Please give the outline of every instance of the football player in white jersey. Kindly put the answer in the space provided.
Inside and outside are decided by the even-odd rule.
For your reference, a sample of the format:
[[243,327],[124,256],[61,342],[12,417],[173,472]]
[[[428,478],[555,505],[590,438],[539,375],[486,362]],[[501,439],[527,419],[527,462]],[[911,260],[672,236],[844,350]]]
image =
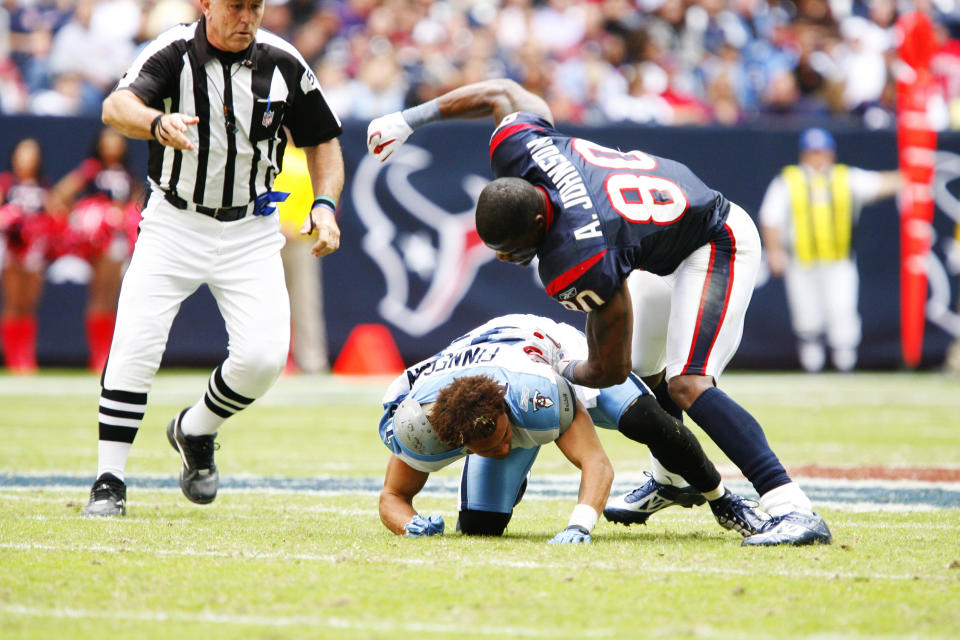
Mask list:
[[445,526],[441,515],[422,517],[413,506],[413,499],[426,483],[429,473],[465,457],[459,496],[457,529],[467,535],[502,535],[525,489],[527,476],[541,445],[554,442],[581,473],[579,497],[567,525],[550,543],[587,543],[608,496],[614,473],[593,426],[619,430],[630,439],[646,444],[667,469],[694,486],[674,487],[677,498],[641,512],[627,510],[634,523],[642,523],[656,510],[675,504],[688,507],[708,501],[720,525],[749,536],[763,529],[767,519],[744,499],[726,489],[692,432],[660,408],[650,390],[634,375],[618,386],[598,390],[575,386],[546,364],[559,357],[577,357],[588,349],[584,335],[573,328],[539,316],[513,315],[498,317],[459,338],[436,355],[406,370],[391,384],[385,396],[379,435],[392,452],[378,506],[383,524],[397,535],[424,536],[442,534]]

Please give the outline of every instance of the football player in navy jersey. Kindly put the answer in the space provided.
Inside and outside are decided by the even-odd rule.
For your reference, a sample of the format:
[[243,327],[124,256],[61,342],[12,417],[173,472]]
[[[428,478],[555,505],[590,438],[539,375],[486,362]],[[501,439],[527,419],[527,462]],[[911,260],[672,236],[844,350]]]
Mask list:
[[[383,162],[419,127],[442,119],[493,116],[496,126],[490,141],[490,156],[495,180],[482,189],[475,217],[480,237],[502,260],[525,266],[538,257],[540,277],[548,294],[568,309],[586,312],[587,358],[561,358],[551,363],[561,375],[581,386],[606,387],[622,383],[636,366],[665,409],[679,417],[684,410],[718,445],[752,483],[771,519],[765,530],[744,540],[745,545],[830,543],[830,531],[800,487],[790,479],[755,418],[720,389],[715,382],[737,349],[760,261],[760,236],[748,213],[705,184],[684,164],[635,150],[622,151],[563,134],[554,128],[552,114],[545,101],[509,80],[490,80],[461,87],[423,104],[372,120],[367,131],[368,150]],[[662,474],[622,499],[611,513],[664,500]],[[633,300],[625,280],[635,269],[664,282],[640,291],[641,299]],[[635,310],[649,351],[635,362],[631,356]]]
[[[587,543],[610,489],[614,473],[593,426],[618,430],[632,440],[648,445],[671,470],[694,485],[688,491],[673,487],[675,503],[688,507],[708,502],[720,526],[748,536],[762,530],[768,520],[739,496],[728,490],[691,431],[661,409],[649,390],[634,374],[620,385],[598,390],[572,385],[548,366],[561,345],[567,354],[586,357],[586,337],[572,327],[539,316],[514,314],[495,318],[455,340],[437,354],[405,370],[389,387],[383,399],[384,413],[379,426],[380,438],[391,452],[379,504],[380,519],[393,533],[413,537],[442,535],[445,526],[441,515],[421,516],[412,504],[430,474],[466,456],[460,482],[458,530],[467,535],[502,535],[525,489],[527,476],[541,446],[554,442],[581,473],[579,497],[567,527],[552,538],[551,543]],[[632,522],[641,523],[669,502],[642,512],[629,512]]]

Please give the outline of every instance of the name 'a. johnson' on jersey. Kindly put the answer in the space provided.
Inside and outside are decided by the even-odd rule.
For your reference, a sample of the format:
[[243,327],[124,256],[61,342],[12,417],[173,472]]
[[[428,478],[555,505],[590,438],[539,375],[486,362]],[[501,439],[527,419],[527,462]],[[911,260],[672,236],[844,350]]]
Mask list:
[[724,225],[730,206],[725,196],[705,185],[689,168],[679,162],[633,150],[624,152],[560,133],[544,117],[525,111],[504,117],[490,139],[490,158],[494,177],[521,177],[543,191],[547,197],[547,233],[538,251],[540,277],[548,294],[568,309],[588,312],[604,304],[632,270],[641,269],[660,275],[670,274],[693,251],[707,242]]

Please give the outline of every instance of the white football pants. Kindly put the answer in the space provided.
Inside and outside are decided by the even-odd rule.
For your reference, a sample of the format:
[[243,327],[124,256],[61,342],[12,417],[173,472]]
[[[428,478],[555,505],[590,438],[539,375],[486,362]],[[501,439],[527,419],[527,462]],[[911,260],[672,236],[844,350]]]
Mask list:
[[738,205],[732,203],[723,232],[717,238],[694,251],[671,274],[662,277],[641,271],[633,271],[627,281],[634,309],[633,368],[642,376],[649,376],[666,369],[667,380],[683,373],[703,374],[718,378],[738,348],[742,335],[744,320],[760,264],[761,246],[758,231],[750,216]]
[[228,333],[228,357],[222,367],[222,375],[232,390],[244,396],[256,399],[269,389],[284,367],[290,341],[290,307],[280,256],[284,240],[277,215],[249,216],[234,222],[221,222],[201,214],[177,209],[154,193],[144,210],[139,237],[121,288],[115,331],[102,385],[107,389],[148,393],[167,343],[170,328],[183,300],[206,283],[217,303]]
[[859,282],[857,269],[853,259],[803,265],[792,259],[785,274],[785,286],[793,330],[799,342],[799,352],[801,364],[806,371],[817,371],[823,368],[825,357],[823,343],[824,336],[832,352],[834,364],[840,371],[849,371],[854,367],[856,360],[856,351],[861,339],[861,320],[857,310]]

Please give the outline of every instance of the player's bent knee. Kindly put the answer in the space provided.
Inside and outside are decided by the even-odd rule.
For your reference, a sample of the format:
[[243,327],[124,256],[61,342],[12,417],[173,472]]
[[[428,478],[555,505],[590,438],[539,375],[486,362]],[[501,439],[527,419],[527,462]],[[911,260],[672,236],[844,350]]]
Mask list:
[[490,536],[502,536],[511,518],[512,513],[505,513],[471,510],[460,510],[456,529],[465,535]]
[[686,410],[705,390],[713,385],[712,377],[701,375],[682,375],[671,378],[668,383],[669,394],[672,399],[681,409]]

